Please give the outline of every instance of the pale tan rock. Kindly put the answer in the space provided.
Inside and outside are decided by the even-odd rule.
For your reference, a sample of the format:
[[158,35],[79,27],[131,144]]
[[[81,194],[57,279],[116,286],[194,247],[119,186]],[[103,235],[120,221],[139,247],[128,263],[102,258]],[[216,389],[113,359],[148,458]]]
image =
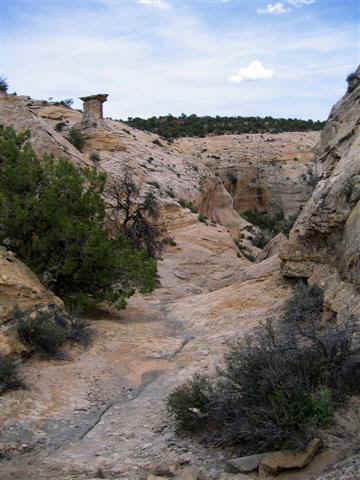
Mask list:
[[[354,290],[359,284],[360,264],[357,259],[360,246],[360,238],[358,234],[360,209],[358,204],[359,200],[360,148],[360,113],[357,100],[360,90],[360,84],[356,84],[353,90],[349,92],[333,107],[317,148],[318,154],[316,162],[318,172],[321,178],[312,196],[305,206],[290,233],[289,241],[282,245],[280,252],[282,263],[282,271],[285,276],[309,278],[312,283],[319,281],[324,283],[326,303],[329,309],[341,314],[347,311],[358,311],[359,300]],[[330,279],[326,279],[325,270],[331,271]],[[339,292],[335,297],[333,292]]]
[[45,305],[50,303],[54,303],[61,307],[63,304],[61,300],[43,286],[36,275],[24,264],[16,258],[13,252],[7,251],[4,247],[0,247],[0,325],[4,323],[10,319],[11,313],[16,306],[25,311],[32,310],[36,304]]
[[274,475],[283,470],[296,469],[301,469],[305,467],[309,464],[320,449],[322,445],[321,440],[317,438],[312,440],[304,451],[300,452],[288,451],[283,451],[275,452],[264,457],[261,461],[261,471],[264,473],[268,473]]
[[256,257],[256,263],[262,262],[264,260],[274,255],[279,254],[282,244],[287,241],[287,237],[282,233],[279,233],[272,239],[268,242],[262,250]]
[[254,477],[240,473],[227,473],[225,472],[220,475],[219,480],[252,480]]
[[269,453],[263,453],[261,454],[256,454],[244,457],[234,458],[231,459],[226,462],[226,468],[229,473],[247,473],[252,472],[258,469],[260,463],[265,456],[269,455]]
[[90,152],[96,151],[117,152],[122,152],[126,151],[126,147],[123,142],[121,138],[112,132],[103,128],[96,128],[92,129],[87,129],[83,131],[85,139],[85,146],[84,150]]

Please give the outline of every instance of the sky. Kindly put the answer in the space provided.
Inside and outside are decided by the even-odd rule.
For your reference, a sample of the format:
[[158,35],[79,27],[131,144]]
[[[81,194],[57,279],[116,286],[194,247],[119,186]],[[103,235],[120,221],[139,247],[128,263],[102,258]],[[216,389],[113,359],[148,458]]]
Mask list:
[[104,116],[119,118],[174,114],[265,116],[326,120],[332,106],[346,91],[346,77],[360,64],[360,0],[62,0],[0,0],[0,76],[6,77],[10,91],[40,99],[59,99],[74,98],[74,108],[83,107],[78,97],[100,93],[109,93],[109,100],[104,106]]

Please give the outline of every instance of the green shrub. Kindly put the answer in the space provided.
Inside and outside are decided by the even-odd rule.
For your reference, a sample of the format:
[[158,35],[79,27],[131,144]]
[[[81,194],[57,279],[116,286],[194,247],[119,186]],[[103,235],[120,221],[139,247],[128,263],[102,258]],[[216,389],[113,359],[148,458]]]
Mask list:
[[261,229],[261,233],[254,237],[253,241],[254,245],[263,248],[266,244],[269,241],[279,233],[281,232],[288,235],[298,215],[291,215],[285,218],[283,210],[273,214],[266,212],[261,212],[254,210],[249,210],[240,214],[246,220]]
[[202,375],[196,374],[193,378],[183,385],[175,389],[168,397],[167,406],[168,413],[175,418],[177,431],[188,431],[193,432],[197,431],[207,424],[207,415],[209,408],[210,400],[213,395],[213,389],[208,377]]
[[95,163],[99,163],[101,160],[101,158],[98,152],[92,152],[89,157],[91,161]]
[[57,132],[61,132],[66,125],[66,123],[64,122],[59,122],[55,125],[55,129]]
[[208,217],[201,214],[199,214],[198,217],[198,221],[202,222],[203,223],[208,224]]
[[50,356],[55,355],[59,352],[60,348],[65,342],[67,338],[67,327],[57,323],[54,319],[52,312],[48,311],[42,311],[32,316],[24,314],[18,317],[17,322],[17,329],[18,335],[21,341],[35,350]]
[[360,383],[348,385],[344,372],[344,367],[353,354],[351,347],[355,329],[352,319],[338,326],[330,325],[322,329],[301,327],[296,319],[292,319],[292,328],[274,328],[273,323],[269,320],[251,335],[233,342],[224,358],[223,367],[218,369],[216,378],[210,379],[198,375],[172,392],[168,398],[168,410],[179,432],[196,434],[200,440],[213,445],[222,446],[236,445],[238,453],[243,455],[284,448],[303,448],[314,435],[317,428],[331,422],[335,409],[345,401],[347,393],[354,393],[360,390]]
[[309,324],[316,321],[319,325],[323,309],[324,295],[322,289],[316,285],[308,286],[304,281],[299,281],[295,288],[294,294],[286,302],[284,310],[284,322],[292,327],[294,322],[300,323],[305,322]]
[[5,77],[0,76],[0,90],[1,92],[5,92],[5,94],[8,90],[8,83]]
[[80,129],[73,127],[69,130],[69,136],[68,134],[67,140],[76,148],[81,152],[82,152],[85,144],[85,139],[84,135]]
[[358,78],[356,74],[356,72],[352,72],[347,76],[346,80],[348,84],[347,93],[350,93],[355,89],[356,85],[356,81]]
[[21,380],[18,375],[18,371],[16,363],[12,360],[6,357],[0,356],[0,394],[1,394],[9,390],[21,387],[23,384]]
[[79,170],[66,160],[55,161],[47,155],[40,161],[28,143],[29,133],[16,134],[14,130],[0,126],[0,242],[6,241],[22,261],[31,267],[52,290],[68,304],[76,303],[85,307],[102,301],[117,302],[117,306],[124,306],[126,299],[138,288],[142,291],[152,290],[156,285],[156,260],[149,257],[152,236],[148,235],[146,249],[134,240],[142,234],[143,220],[138,211],[136,226],[137,230],[131,239],[124,230],[111,237],[106,228],[105,204],[102,197],[107,177],[94,169]]

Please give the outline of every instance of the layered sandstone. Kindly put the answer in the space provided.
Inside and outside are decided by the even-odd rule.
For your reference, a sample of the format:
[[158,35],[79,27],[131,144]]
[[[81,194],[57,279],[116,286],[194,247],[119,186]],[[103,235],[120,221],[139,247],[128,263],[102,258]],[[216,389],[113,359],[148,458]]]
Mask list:
[[[321,179],[294,226],[291,232],[289,241],[281,249],[282,271],[285,276],[309,278],[310,282],[316,282],[326,289],[327,306],[336,312],[343,312],[349,309],[359,314],[360,304],[358,293],[360,266],[359,258],[360,248],[359,230],[360,218],[360,156],[360,111],[358,107],[360,96],[360,81],[333,107],[318,146],[317,166]],[[360,72],[360,66],[356,72]]]

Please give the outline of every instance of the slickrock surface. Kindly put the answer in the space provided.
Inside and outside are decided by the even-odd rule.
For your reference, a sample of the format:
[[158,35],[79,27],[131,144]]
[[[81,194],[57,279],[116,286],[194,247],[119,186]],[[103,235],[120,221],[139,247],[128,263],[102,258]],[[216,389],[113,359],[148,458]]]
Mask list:
[[[22,97],[0,96],[0,123],[14,126],[18,129],[31,128],[34,148],[40,153],[47,151],[58,157],[63,154],[79,165],[92,165],[93,152],[99,156],[96,167],[107,172],[111,182],[129,168],[143,194],[151,189],[162,204],[162,220],[173,239],[159,263],[160,287],[150,295],[132,297],[126,310],[118,313],[98,310],[90,319],[98,333],[94,344],[86,350],[72,348],[67,359],[47,361],[34,355],[22,368],[26,388],[0,396],[0,480],[20,479],[35,480],[66,480],[102,478],[131,479],[145,478],[150,465],[166,463],[182,466],[189,464],[200,468],[207,479],[218,478],[224,471],[227,452],[207,449],[193,441],[176,436],[173,425],[166,413],[166,397],[171,391],[198,371],[213,373],[230,341],[251,331],[269,317],[277,317],[291,292],[291,283],[280,273],[279,244],[275,242],[259,263],[251,263],[238,252],[233,240],[246,232],[246,243],[255,257],[260,251],[251,246],[251,236],[257,231],[239,216],[238,212],[255,208],[273,211],[282,207],[286,214],[295,213],[312,194],[314,176],[318,173],[313,163],[313,149],[319,137],[318,133],[301,133],[212,137],[205,139],[182,139],[170,144],[155,135],[135,130],[120,122],[105,120],[101,129],[85,129],[86,142],[83,154],[77,151],[66,139],[70,127],[79,124],[82,115],[70,109]],[[358,172],[354,155],[346,171],[337,170],[335,150],[326,144],[334,141],[341,154],[348,155],[357,127],[353,105],[358,95],[356,90],[349,105],[337,106],[334,112],[339,135],[323,137],[320,149],[324,158],[321,173],[330,186],[318,186],[291,235],[290,243],[280,239],[284,275],[291,275],[306,271],[313,281],[326,282],[326,300],[332,308],[344,294],[358,296],[350,280],[357,272],[355,250],[351,250],[357,216],[343,230],[347,235],[330,237],[339,224],[343,225],[356,202]],[[348,175],[353,178],[348,200],[342,200],[346,212],[338,215],[336,202],[315,192],[330,191],[338,180]],[[317,244],[305,255],[300,233],[310,231],[313,225],[330,240],[324,248]],[[335,238],[343,248],[342,266],[338,271],[323,260],[337,250]],[[198,221],[198,215],[180,206],[179,199],[191,200],[209,220],[205,223]],[[337,113],[343,109],[354,112],[343,122]],[[354,261],[350,266],[344,252]],[[343,192],[336,199],[347,198]]]

